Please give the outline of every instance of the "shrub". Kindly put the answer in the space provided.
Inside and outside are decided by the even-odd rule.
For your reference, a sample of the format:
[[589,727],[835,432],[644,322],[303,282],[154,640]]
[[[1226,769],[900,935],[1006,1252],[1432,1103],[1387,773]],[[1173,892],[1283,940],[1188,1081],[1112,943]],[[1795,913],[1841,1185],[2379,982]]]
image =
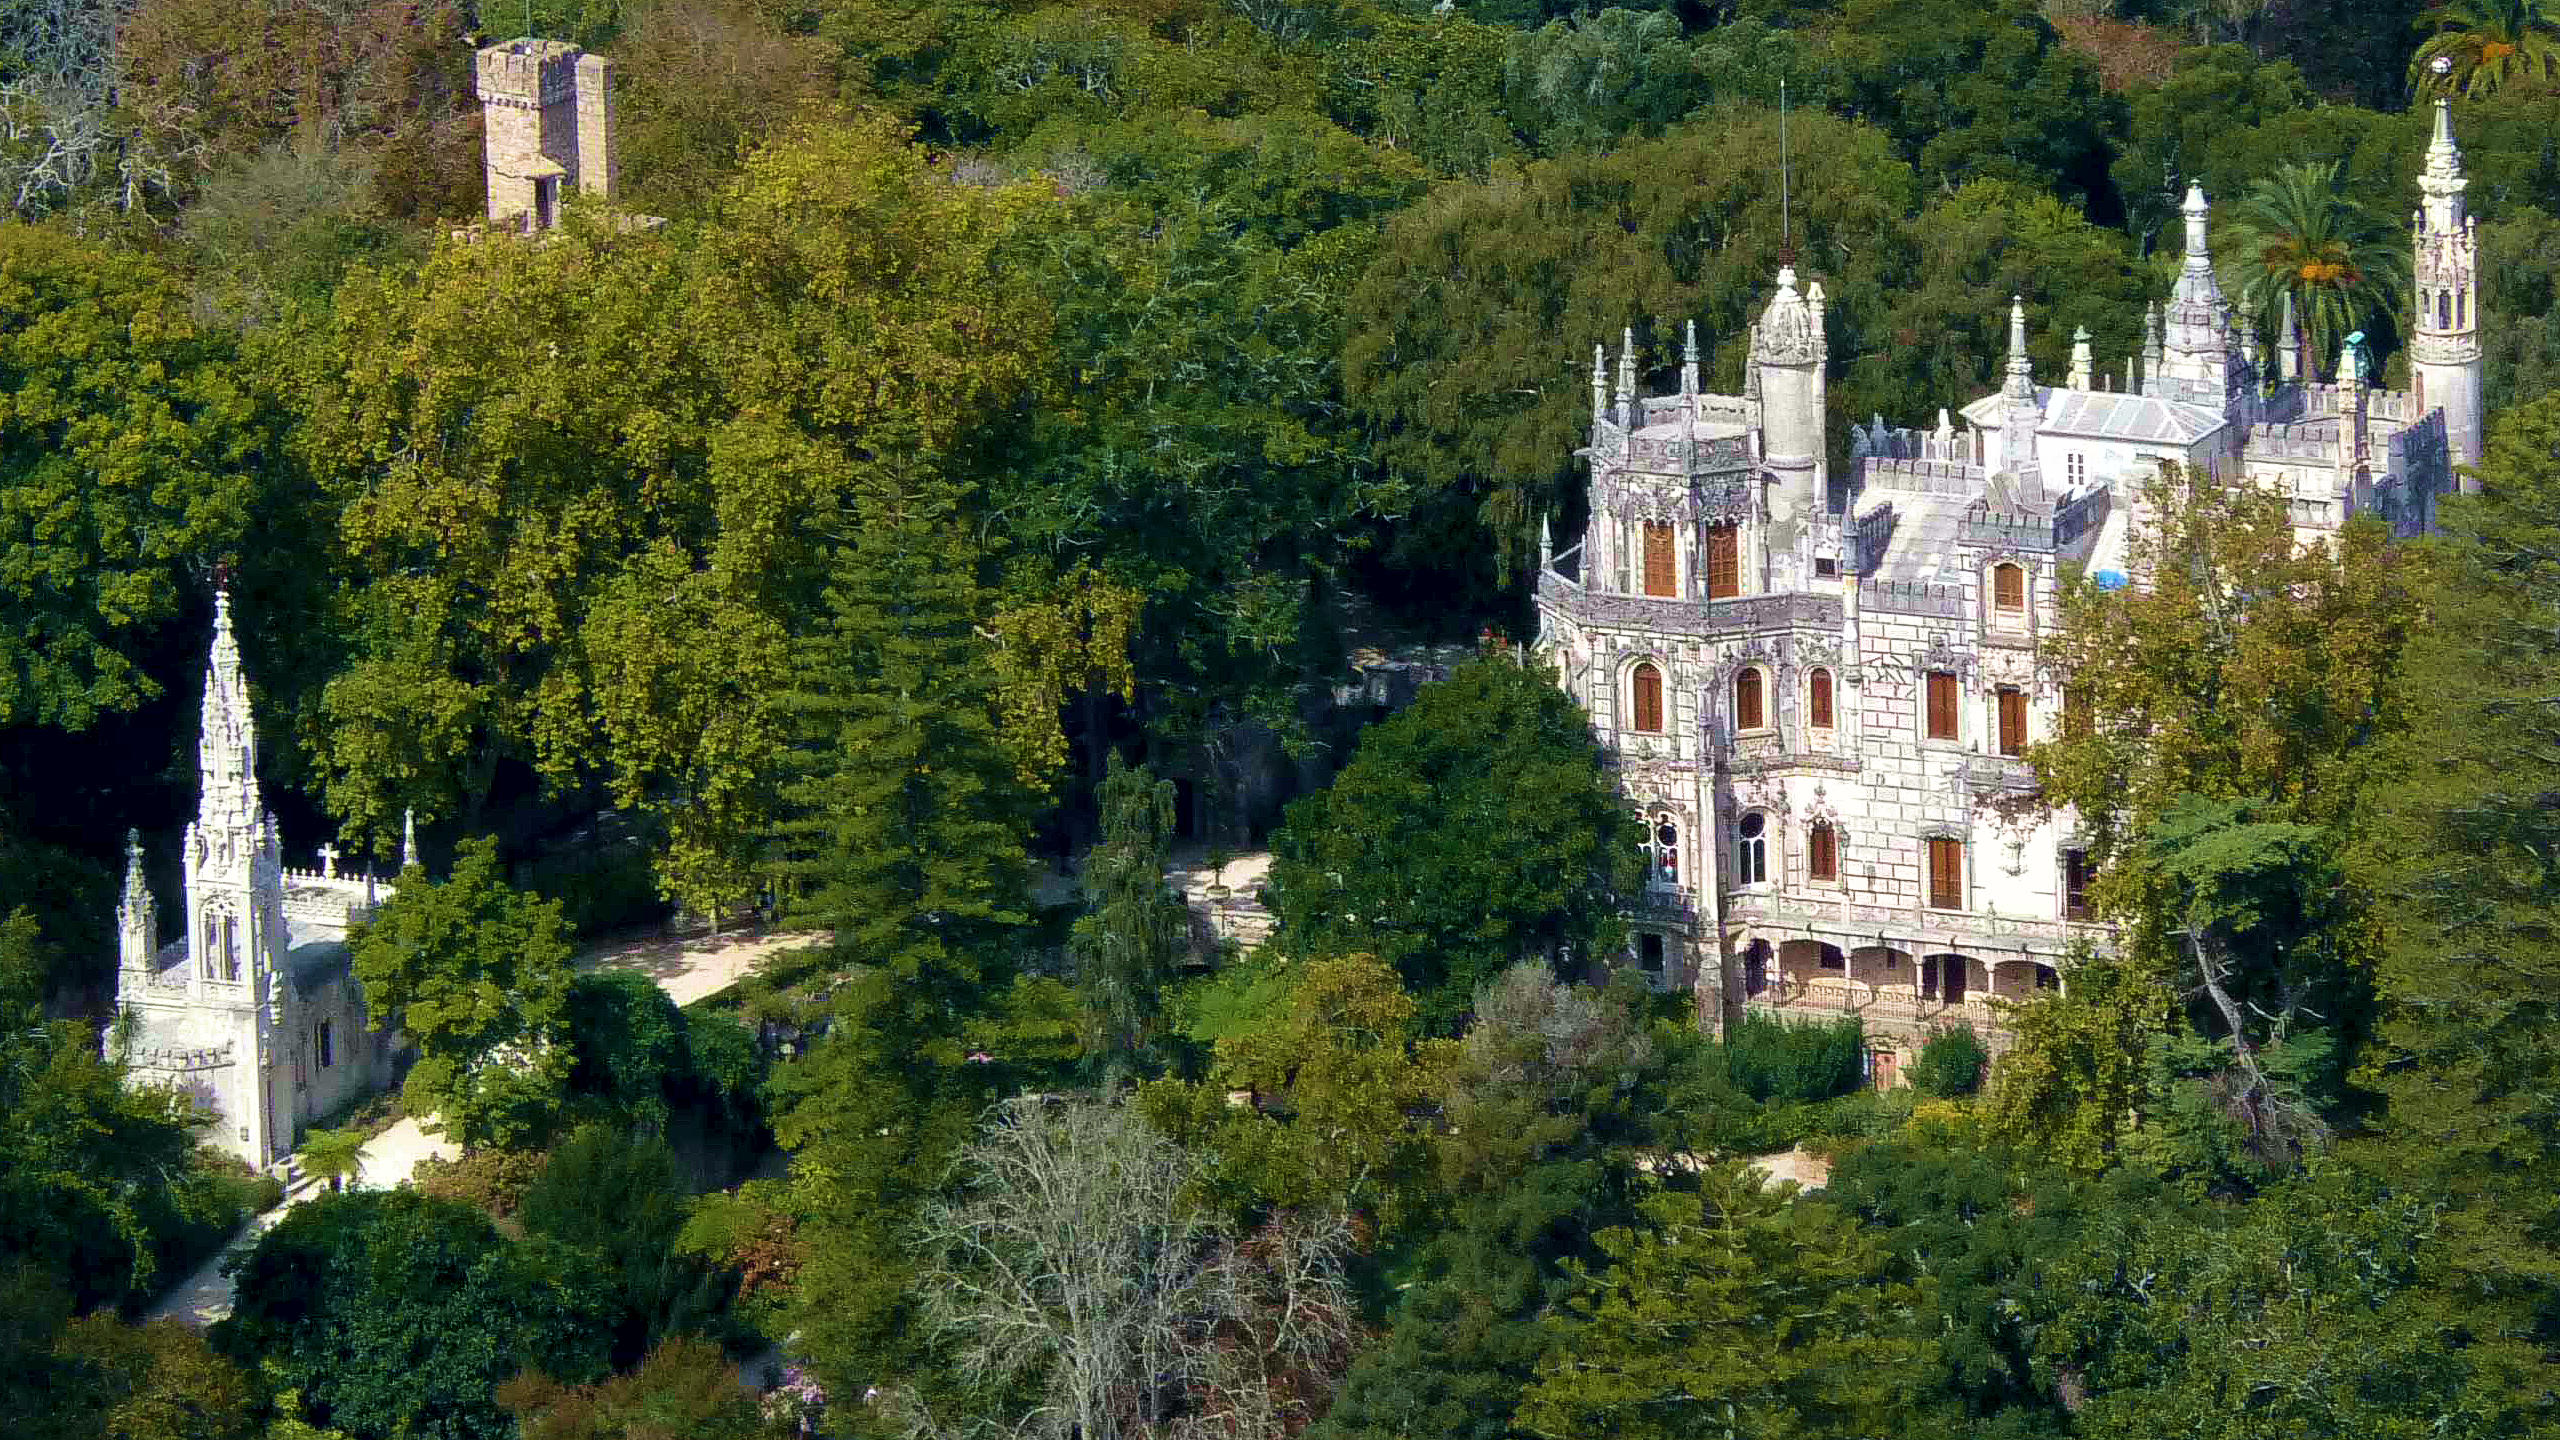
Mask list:
[[1960,1023],[1935,1029],[1908,1074],[1912,1085],[1925,1095],[1939,1099],[1951,1099],[1977,1093],[1991,1053],[1969,1023]]
[[522,1202],[527,1189],[542,1170],[547,1157],[544,1152],[493,1148],[449,1158],[431,1158],[421,1161],[412,1173],[411,1188],[430,1197],[461,1202],[500,1219],[512,1216]]
[[1854,1017],[1833,1021],[1781,1020],[1747,1012],[1727,1033],[1724,1047],[1728,1071],[1734,1084],[1757,1100],[1819,1101],[1850,1093],[1865,1084],[1865,1048],[1862,1023]]

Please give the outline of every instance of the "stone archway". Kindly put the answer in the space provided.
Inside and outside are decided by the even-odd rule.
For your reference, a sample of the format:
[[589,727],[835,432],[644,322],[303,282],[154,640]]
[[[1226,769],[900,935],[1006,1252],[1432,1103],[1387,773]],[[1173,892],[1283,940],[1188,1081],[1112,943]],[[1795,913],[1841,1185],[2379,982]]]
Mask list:
[[1949,1005],[1961,1004],[1983,989],[1990,976],[1977,970],[1977,962],[1967,955],[1951,952],[1939,952],[1922,957],[1919,975],[1920,992],[1923,999]]

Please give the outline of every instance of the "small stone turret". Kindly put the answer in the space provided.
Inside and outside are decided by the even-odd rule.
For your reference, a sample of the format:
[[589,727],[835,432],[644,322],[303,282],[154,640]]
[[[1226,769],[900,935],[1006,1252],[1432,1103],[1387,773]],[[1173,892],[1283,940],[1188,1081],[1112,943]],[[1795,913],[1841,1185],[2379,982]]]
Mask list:
[[484,145],[489,219],[518,222],[530,233],[557,225],[563,200],[570,191],[610,201],[618,180],[611,62],[561,41],[526,38],[492,45],[477,52],[477,88],[484,107]]

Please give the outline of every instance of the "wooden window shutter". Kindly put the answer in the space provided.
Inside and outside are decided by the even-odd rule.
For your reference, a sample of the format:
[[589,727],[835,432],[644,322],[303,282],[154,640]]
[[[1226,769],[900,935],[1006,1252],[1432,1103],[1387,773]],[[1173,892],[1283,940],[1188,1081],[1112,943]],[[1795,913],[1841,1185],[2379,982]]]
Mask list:
[[1737,729],[1761,729],[1767,723],[1763,680],[1760,670],[1747,668],[1736,674],[1734,685],[1735,717]]
[[2064,911],[2066,920],[2085,921],[2090,917],[2086,889],[2092,876],[2086,850],[2073,849],[2065,852],[2065,894]]
[[1707,593],[1710,599],[1733,598],[1740,594],[1739,577],[1738,527],[1731,523],[1719,523],[1708,527],[1706,542]]
[[1648,522],[1643,526],[1643,582],[1645,595],[1657,597],[1676,597],[1678,593],[1674,534],[1670,525]]
[[1926,676],[1926,732],[1929,739],[1956,740],[1960,735],[1957,683],[1953,673],[1933,672]]
[[1998,722],[2000,751],[2004,756],[2021,756],[2027,737],[2027,708],[2023,692],[2005,689],[1998,692]]
[[1632,676],[1634,695],[1634,728],[1639,731],[1657,733],[1663,729],[1663,700],[1661,671],[1649,662],[1635,666]]
[[2024,570],[2017,565],[2004,563],[1994,568],[1995,605],[1999,609],[2009,611],[2022,611],[2025,607]]
[[1810,723],[1814,728],[1828,729],[1833,727],[1833,685],[1831,672],[1824,668],[1816,668],[1810,674]]
[[1809,848],[1810,875],[1812,879],[1824,881],[1837,880],[1837,850],[1835,829],[1827,822],[1817,822],[1811,829]]
[[1927,841],[1929,870],[1929,906],[1940,909],[1962,909],[1962,842],[1953,839],[1933,838]]

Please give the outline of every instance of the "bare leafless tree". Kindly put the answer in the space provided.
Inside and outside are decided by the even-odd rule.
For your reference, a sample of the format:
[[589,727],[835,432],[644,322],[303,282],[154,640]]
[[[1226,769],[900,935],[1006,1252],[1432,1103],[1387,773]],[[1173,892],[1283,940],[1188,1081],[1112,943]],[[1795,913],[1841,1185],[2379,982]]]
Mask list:
[[1036,1396],[1026,1408],[963,1418],[931,1413],[908,1394],[887,1397],[908,1434],[922,1440],[1001,1436],[1106,1440],[1158,1431],[1219,1440],[1282,1440],[1321,1408],[1348,1357],[1353,1310],[1341,1273],[1351,1234],[1341,1218],[1282,1217],[1243,1237],[1189,1200],[1195,1162],[1129,1110],[1106,1099],[1023,1097],[997,1107],[957,1168],[951,1195],[926,1209],[916,1234],[923,1259],[917,1291],[929,1328],[959,1378],[976,1394]]

